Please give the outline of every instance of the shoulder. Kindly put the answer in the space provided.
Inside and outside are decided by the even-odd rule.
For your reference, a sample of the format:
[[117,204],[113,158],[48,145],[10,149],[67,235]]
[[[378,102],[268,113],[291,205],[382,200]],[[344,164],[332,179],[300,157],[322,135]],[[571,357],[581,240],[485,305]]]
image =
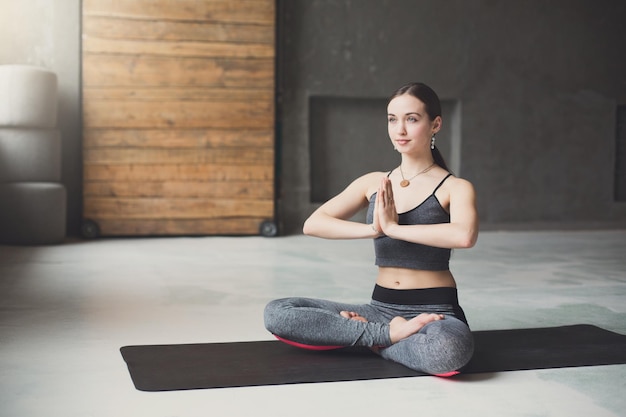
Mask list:
[[449,178],[445,181],[445,183],[448,187],[466,189],[472,189],[474,188],[471,182],[463,178],[454,176],[453,174],[450,174]]
[[382,178],[388,175],[388,172],[377,171],[373,172],[367,173],[355,179],[349,186],[354,186],[368,188],[374,186],[377,188]]
[[358,187],[368,200],[377,191],[382,179],[387,176],[389,172],[376,171],[365,174],[353,181],[352,186]]
[[444,183],[442,188],[446,189],[449,193],[451,197],[456,195],[460,196],[473,197],[475,194],[475,190],[473,184],[469,181],[465,179],[451,175]]

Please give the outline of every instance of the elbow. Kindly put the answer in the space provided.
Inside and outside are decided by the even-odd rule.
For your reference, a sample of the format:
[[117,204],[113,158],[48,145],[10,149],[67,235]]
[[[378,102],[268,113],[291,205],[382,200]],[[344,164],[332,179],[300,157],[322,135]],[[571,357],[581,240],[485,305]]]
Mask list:
[[466,248],[471,248],[476,245],[477,239],[477,233],[473,231],[469,231],[471,232],[464,233],[459,242],[459,248],[468,249]]
[[475,240],[469,239],[465,239],[461,241],[460,241],[458,245],[458,248],[461,249],[467,249],[472,248],[475,244],[476,243]]
[[304,222],[303,226],[302,231],[304,235],[310,236],[314,234],[313,228],[314,229],[310,218],[309,218]]
[[320,215],[318,211],[316,211],[307,218],[303,224],[302,231],[304,235],[317,237],[321,237],[320,234],[322,232],[324,223],[324,217]]

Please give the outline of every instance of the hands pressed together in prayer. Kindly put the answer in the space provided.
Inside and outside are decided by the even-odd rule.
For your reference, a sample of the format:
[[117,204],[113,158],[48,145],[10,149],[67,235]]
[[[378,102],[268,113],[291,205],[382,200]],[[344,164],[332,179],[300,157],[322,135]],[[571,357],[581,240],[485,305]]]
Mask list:
[[398,224],[398,216],[394,201],[392,185],[388,177],[383,177],[378,189],[376,197],[373,224],[373,228],[381,234],[386,234],[385,232],[390,226]]

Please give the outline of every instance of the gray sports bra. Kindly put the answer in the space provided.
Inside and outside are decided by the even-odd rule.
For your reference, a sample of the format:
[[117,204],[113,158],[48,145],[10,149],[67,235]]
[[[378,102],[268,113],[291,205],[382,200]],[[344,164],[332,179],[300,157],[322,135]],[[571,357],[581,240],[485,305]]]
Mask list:
[[[434,247],[390,238],[385,235],[374,239],[376,260],[375,264],[380,266],[410,268],[411,269],[437,271],[449,269],[449,262],[451,249]],[[416,207],[404,213],[400,213],[398,223],[404,225],[450,223],[449,213],[445,211],[434,194],[440,187],[452,174],[448,174],[437,186],[428,198]],[[376,192],[370,198],[366,219],[367,224],[373,223],[373,215],[375,204]]]

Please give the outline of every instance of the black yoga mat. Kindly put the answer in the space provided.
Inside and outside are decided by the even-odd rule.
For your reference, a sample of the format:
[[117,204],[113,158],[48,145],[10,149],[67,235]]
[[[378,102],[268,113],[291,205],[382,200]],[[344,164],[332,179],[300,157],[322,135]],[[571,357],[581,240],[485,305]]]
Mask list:
[[[329,382],[422,376],[426,374],[411,370],[401,365],[382,359],[365,348],[347,348],[330,351],[313,351],[296,348],[278,341],[256,341],[252,342],[127,346],[120,348],[136,389],[144,391],[160,391],[324,382]],[[474,331],[476,348],[474,356],[463,373],[475,373],[599,365],[626,364],[626,335],[617,334],[591,325],[574,325],[561,327],[487,331]]]

